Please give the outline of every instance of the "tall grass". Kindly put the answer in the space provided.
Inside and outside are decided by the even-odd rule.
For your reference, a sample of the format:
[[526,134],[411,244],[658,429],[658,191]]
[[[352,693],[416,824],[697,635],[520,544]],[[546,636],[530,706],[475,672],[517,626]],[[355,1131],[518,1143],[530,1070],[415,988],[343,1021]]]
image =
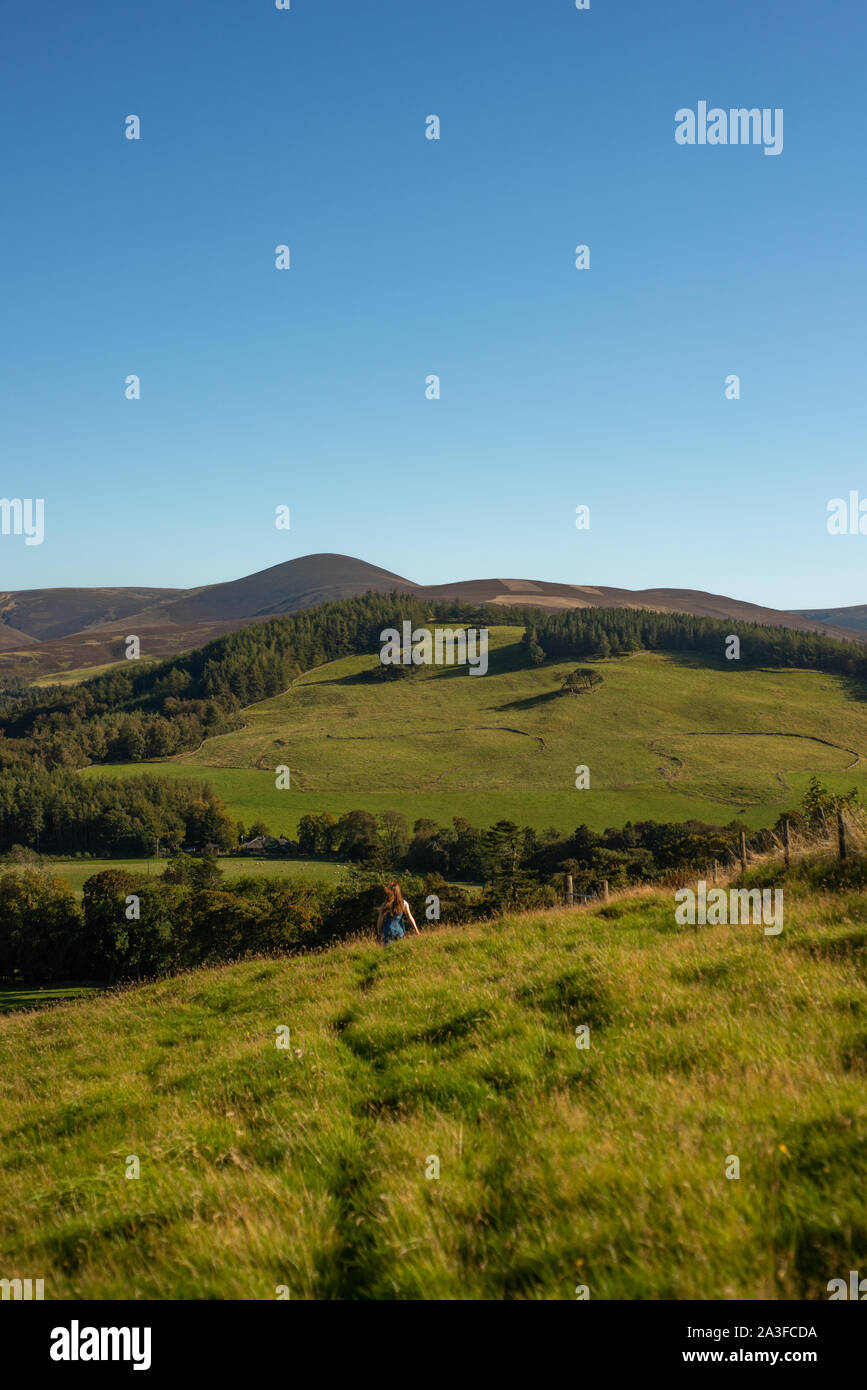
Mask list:
[[[671,891],[641,890],[586,909],[506,917],[491,923],[430,931],[383,950],[363,939],[299,959],[250,961],[0,1021],[0,1276],[45,1277],[47,1298],[270,1298],[284,1284],[294,1299],[572,1299],[579,1284],[594,1298],[827,1298],[827,1280],[867,1266],[867,981],[867,899],[856,889],[801,882],[792,874],[782,936],[765,938],[760,927],[677,928]],[[576,1048],[577,1026],[589,1025],[589,1049]],[[140,1159],[141,1178],[124,1177],[132,1155]],[[275,1046],[279,1026],[290,1028],[289,1048]],[[725,1177],[734,1155],[741,1177]]]

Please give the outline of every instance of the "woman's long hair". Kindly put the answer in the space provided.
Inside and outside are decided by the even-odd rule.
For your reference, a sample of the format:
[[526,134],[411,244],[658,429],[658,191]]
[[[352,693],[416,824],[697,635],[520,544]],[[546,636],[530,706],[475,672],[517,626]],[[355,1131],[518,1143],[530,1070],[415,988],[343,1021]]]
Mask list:
[[404,901],[399,882],[395,881],[387,885],[385,906],[388,913],[393,916],[398,916],[404,911]]

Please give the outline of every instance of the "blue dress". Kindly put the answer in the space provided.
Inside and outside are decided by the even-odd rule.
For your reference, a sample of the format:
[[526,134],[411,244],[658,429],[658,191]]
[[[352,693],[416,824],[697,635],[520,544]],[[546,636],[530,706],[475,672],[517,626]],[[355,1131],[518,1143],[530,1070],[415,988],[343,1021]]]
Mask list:
[[383,920],[382,929],[382,939],[384,946],[390,942],[401,938],[405,936],[405,931],[403,923],[403,912],[395,916],[387,913]]

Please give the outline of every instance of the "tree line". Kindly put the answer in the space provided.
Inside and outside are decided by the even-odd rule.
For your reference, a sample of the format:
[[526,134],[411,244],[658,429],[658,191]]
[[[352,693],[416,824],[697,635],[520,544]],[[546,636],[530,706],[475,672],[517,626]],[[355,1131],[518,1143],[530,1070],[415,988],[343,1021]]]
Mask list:
[[[92,763],[134,762],[167,756],[197,747],[205,738],[237,728],[241,708],[276,695],[306,671],[341,657],[379,651],[381,630],[411,621],[415,627],[443,621],[458,625],[492,625],[504,621],[502,609],[443,601],[431,604],[396,592],[387,595],[373,594],[331,602],[242,628],[191,652],[144,667],[134,660],[76,685],[22,688],[19,681],[0,694],[0,768],[79,768]],[[510,610],[510,622],[528,621],[532,609]]]
[[[356,871],[340,886],[247,878],[227,884],[217,864],[180,855],[159,878],[146,879],[119,869],[102,870],[86,880],[80,903],[67,882],[39,865],[24,865],[0,876],[0,979],[16,982],[90,981],[108,984],[144,979],[203,966],[216,965],[254,955],[292,953],[316,948],[373,928],[383,893],[380,877]],[[409,878],[403,886],[424,918],[424,902],[434,893],[438,920],[453,921],[474,913],[465,894],[432,876],[425,880]]]
[[485,828],[472,825],[465,817],[454,817],[448,826],[429,818],[418,818],[410,828],[407,817],[395,810],[376,814],[359,810],[336,818],[329,813],[307,814],[299,820],[297,852],[307,858],[346,859],[370,869],[407,872],[484,885],[484,902],[492,910],[510,906],[532,906],[558,900],[564,874],[572,874],[575,892],[593,895],[605,879],[611,888],[665,881],[689,871],[703,871],[716,860],[725,865],[736,860],[742,832],[750,852],[768,853],[778,841],[784,819],[795,834],[830,824],[838,806],[853,808],[861,804],[857,788],[842,796],[829,792],[814,775],[799,807],[781,813],[773,827],[753,831],[737,817],[721,827],[695,819],[678,822],[638,821],[596,832],[583,824],[567,834],[553,827],[540,831],[505,819]]
[[525,663],[537,666],[548,660],[571,658],[603,658],[641,651],[692,651],[717,660],[724,659],[727,639],[733,632],[740,639],[740,665],[757,666],[806,667],[863,679],[867,678],[867,646],[856,640],[842,641],[813,632],[676,613],[662,613],[638,609],[590,608],[534,614],[526,624],[522,640]]
[[503,819],[486,828],[474,826],[464,817],[454,817],[448,826],[429,818],[417,818],[411,829],[406,815],[390,810],[377,815],[360,809],[336,818],[329,813],[308,813],[299,820],[297,848],[305,858],[347,859],[370,868],[404,870],[421,875],[435,873],[451,880],[484,883],[487,902],[492,906],[542,903],[549,888],[559,891],[564,873],[571,873],[577,892],[594,893],[604,878],[613,887],[658,880],[682,870],[705,866],[715,858],[722,860],[733,854],[742,829],[757,844],[758,840],[740,820],[721,827],[694,820],[666,823],[645,821],[595,832],[583,824],[568,834],[553,828],[541,831]]
[[[554,830],[540,833],[503,819],[483,831],[456,817],[449,829],[428,820],[417,820],[410,838],[395,811],[378,818],[356,811],[354,825],[369,832],[366,851],[359,839],[355,863],[339,885],[244,877],[227,884],[217,861],[177,853],[157,878],[117,869],[101,870],[86,880],[80,904],[68,883],[32,852],[17,851],[18,862],[0,876],[0,978],[15,981],[93,980],[110,983],[138,979],[256,955],[306,950],[372,930],[387,878],[399,870],[403,889],[420,919],[457,923],[495,916],[509,909],[545,908],[562,900],[562,875],[571,873],[576,892],[594,894],[604,878],[614,888],[705,870],[713,859],[733,859],[742,826],[737,822],[718,828],[695,821],[672,823],[642,822],[596,833],[582,825],[566,836]],[[748,836],[750,850],[770,851],[784,817],[795,831],[826,827],[839,805],[857,805],[857,791],[835,797],[814,776],[799,808],[784,814],[774,827]],[[340,819],[310,816],[304,832],[306,853],[333,854]],[[484,883],[482,894],[472,896],[445,875],[476,874]]]
[[134,858],[155,855],[159,850],[171,853],[185,845],[235,848],[244,830],[209,783],[188,779],[161,778],[145,774],[130,779],[114,777],[84,777],[65,769],[49,772],[39,767],[32,771],[0,770],[0,852],[6,853],[15,845],[44,854]]
[[[530,607],[504,609],[445,600],[433,603],[396,592],[343,599],[250,625],[191,652],[143,667],[134,659],[77,685],[23,688],[19,681],[0,694],[0,768],[80,768],[91,763],[138,762],[196,748],[205,738],[237,728],[244,706],[276,695],[307,670],[341,657],[378,652],[382,629],[435,624],[489,626],[508,622],[525,625],[521,659],[531,665],[567,658],[596,658],[642,650],[692,651],[719,660],[733,625],[741,641],[741,660],[745,665],[805,666],[860,678],[867,678],[867,648],[856,642],[843,642],[806,631],[643,610],[593,608],[547,613]],[[379,674],[410,676],[414,667],[383,667]],[[593,684],[585,670],[574,693]]]

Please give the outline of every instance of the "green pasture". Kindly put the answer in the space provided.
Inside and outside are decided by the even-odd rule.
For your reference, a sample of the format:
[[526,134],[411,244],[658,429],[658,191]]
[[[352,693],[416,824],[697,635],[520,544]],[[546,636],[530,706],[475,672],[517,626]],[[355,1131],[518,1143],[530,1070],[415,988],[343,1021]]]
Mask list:
[[759,926],[677,928],[671,894],[645,891],[587,909],[530,914],[467,927],[431,929],[385,950],[362,938],[310,956],[253,960],[0,1020],[0,1250],[5,1278],[42,1276],[47,1299],[574,1300],[581,1288],[597,1299],[827,1299],[827,1281],[865,1267],[867,1156],[867,910],[863,893],[786,884],[785,930],[768,938]]
[[[583,822],[595,829],[645,819],[677,821],[692,817],[720,824],[737,817],[756,828],[798,802],[813,772],[832,790],[867,789],[867,699],[855,681],[810,670],[753,670],[736,662],[700,663],[694,655],[642,654],[590,663],[603,677],[603,684],[586,695],[560,695],[563,675],[579,663],[569,661],[531,669],[520,667],[519,628],[491,628],[490,670],[484,677],[442,668],[423,668],[406,681],[370,680],[376,657],[350,657],[306,674],[279,696],[246,708],[243,727],[167,762],[90,768],[83,774],[191,776],[206,778],[246,824],[261,818],[274,834],[294,835],[299,817],[309,811],[400,810],[412,821],[422,816],[448,823],[456,815],[484,825],[503,817],[536,827],[568,830]],[[575,789],[577,766],[590,767],[590,789]],[[276,768],[289,766],[291,787],[277,790]]]

